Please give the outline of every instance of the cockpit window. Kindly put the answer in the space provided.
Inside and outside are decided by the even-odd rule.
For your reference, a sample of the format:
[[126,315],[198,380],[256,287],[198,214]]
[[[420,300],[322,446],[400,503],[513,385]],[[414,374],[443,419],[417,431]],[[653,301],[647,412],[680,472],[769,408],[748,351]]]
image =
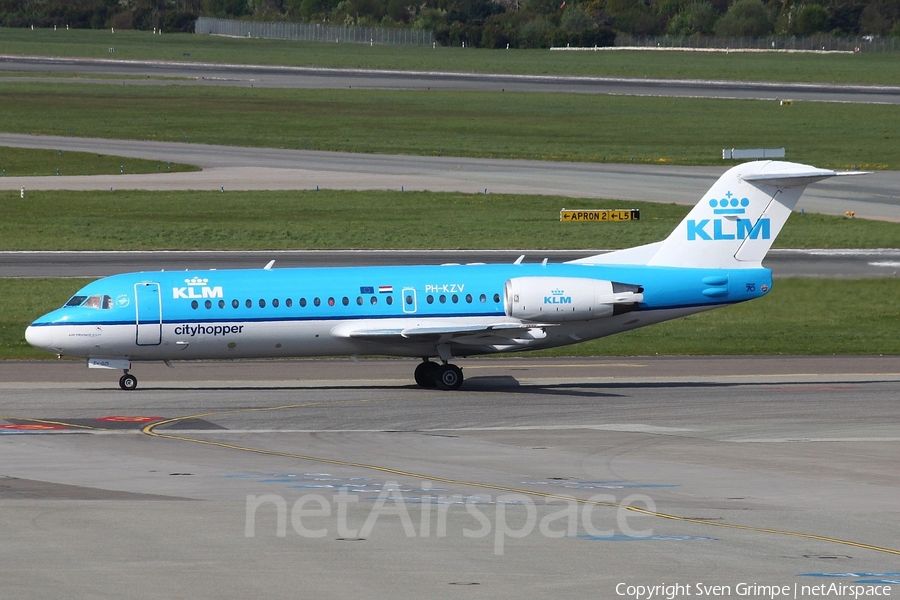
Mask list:
[[79,306],[87,299],[87,296],[80,295],[76,295],[71,298],[64,306],[68,307],[72,307]]
[[[80,305],[87,308],[102,309],[108,309],[112,308],[112,300],[110,295],[91,295]],[[75,299],[74,297],[67,306],[74,305],[72,303]]]

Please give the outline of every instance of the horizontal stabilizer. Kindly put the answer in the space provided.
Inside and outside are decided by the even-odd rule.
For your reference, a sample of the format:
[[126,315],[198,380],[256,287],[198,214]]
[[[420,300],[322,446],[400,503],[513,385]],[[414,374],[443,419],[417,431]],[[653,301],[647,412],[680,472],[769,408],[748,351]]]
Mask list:
[[786,188],[800,186],[805,186],[830,177],[867,174],[867,171],[857,171],[839,172],[823,169],[817,169],[810,167],[803,170],[790,170],[747,174],[740,177],[744,181],[769,185],[781,188]]

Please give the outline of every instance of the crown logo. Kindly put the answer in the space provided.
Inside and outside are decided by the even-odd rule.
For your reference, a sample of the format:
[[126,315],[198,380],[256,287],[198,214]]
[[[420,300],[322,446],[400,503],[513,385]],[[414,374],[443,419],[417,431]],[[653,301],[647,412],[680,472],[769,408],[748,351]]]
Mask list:
[[551,290],[551,294],[554,295],[562,295],[564,294],[564,290],[562,289],[553,289],[555,290]]
[[709,206],[713,208],[713,213],[720,215],[741,215],[746,213],[746,208],[751,204],[747,197],[739,199],[732,194],[729,190],[725,195],[725,198],[719,199],[714,198],[709,200]]
[[195,276],[194,278],[184,280],[187,285],[192,286],[206,285],[210,281],[206,278],[200,278]]

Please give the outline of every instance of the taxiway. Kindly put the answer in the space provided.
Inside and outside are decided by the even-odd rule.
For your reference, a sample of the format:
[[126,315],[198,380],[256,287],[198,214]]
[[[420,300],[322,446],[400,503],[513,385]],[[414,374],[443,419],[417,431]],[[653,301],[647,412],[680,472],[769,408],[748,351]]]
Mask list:
[[89,371],[80,363],[0,363],[0,452],[4,456],[0,489],[0,528],[4,533],[4,593],[19,598],[62,596],[135,598],[259,596],[409,598],[617,597],[617,584],[673,583],[802,585],[833,582],[894,586],[900,554],[900,440],[895,423],[900,376],[898,357],[737,357],[685,358],[633,357],[618,359],[489,359],[464,361],[467,380],[460,392],[423,391],[411,383],[412,361],[271,361],[139,366],[143,386],[131,394],[116,389],[113,373]]

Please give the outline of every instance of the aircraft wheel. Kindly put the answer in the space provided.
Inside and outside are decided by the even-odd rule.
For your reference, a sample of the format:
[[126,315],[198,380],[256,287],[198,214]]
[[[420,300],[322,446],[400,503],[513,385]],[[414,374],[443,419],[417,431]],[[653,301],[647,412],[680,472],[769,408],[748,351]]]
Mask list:
[[436,386],[436,382],[440,365],[426,360],[419,364],[415,369],[414,378],[416,382],[420,387],[427,388],[433,388]]
[[135,389],[137,386],[137,377],[127,373],[121,377],[119,381],[119,385],[122,390],[130,391]]
[[458,366],[451,364],[446,364],[441,366],[436,381],[436,388],[443,390],[455,390],[459,389],[463,382],[463,376],[462,371]]

